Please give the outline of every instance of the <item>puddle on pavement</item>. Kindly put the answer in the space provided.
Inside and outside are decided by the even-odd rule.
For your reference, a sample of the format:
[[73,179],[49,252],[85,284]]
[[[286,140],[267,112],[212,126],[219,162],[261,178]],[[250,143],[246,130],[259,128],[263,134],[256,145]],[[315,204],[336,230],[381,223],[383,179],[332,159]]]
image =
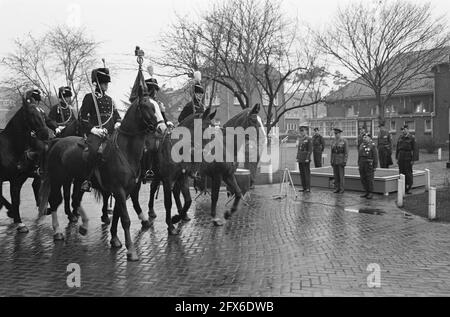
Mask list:
[[363,208],[359,209],[345,209],[345,211],[355,213],[367,214],[374,215],[384,215],[386,212],[380,209],[372,208]]

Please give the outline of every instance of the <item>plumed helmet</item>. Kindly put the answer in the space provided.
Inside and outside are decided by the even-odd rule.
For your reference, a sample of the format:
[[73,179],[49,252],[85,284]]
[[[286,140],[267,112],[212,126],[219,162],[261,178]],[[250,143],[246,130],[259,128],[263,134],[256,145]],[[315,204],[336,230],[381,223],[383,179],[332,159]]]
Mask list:
[[147,89],[149,90],[154,89],[159,92],[160,88],[156,79],[155,78],[151,78],[146,80],[145,79],[146,86],[147,84]]
[[105,83],[109,83],[111,82],[111,78],[109,69],[107,68],[97,68],[99,69],[95,69],[92,71],[91,78],[92,82],[94,83],[98,82],[100,84]]
[[71,97],[73,96],[72,92],[71,87],[67,86],[65,87],[61,87],[59,88],[58,97],[61,98],[66,98]]
[[31,102],[30,98],[31,99],[32,99],[39,102],[42,100],[41,95],[41,94],[40,90],[36,89],[34,89],[26,92],[25,97],[28,102]]

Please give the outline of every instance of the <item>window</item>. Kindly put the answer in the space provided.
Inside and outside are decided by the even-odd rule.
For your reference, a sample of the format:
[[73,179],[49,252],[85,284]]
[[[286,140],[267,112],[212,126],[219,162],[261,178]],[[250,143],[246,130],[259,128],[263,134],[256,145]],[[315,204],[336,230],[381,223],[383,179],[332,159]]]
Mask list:
[[[269,98],[268,94],[264,91],[262,91],[262,102],[263,106],[268,106],[269,104]],[[278,105],[278,99],[279,95],[277,93],[274,99],[274,106],[277,107]]]
[[235,96],[234,95],[233,104],[235,106],[240,106],[240,104],[238,98]]
[[415,132],[415,121],[413,120],[409,121],[405,121],[405,125],[408,125],[410,133],[411,132]]
[[432,131],[432,119],[427,119],[424,121],[425,127],[424,129],[425,133],[431,133]]
[[395,120],[391,120],[390,122],[389,129],[391,133],[393,132],[395,133],[397,131],[396,122]]
[[[220,97],[218,97],[218,90],[216,87],[215,93],[212,99],[212,106],[219,106],[221,103]],[[208,106],[209,104],[212,92],[212,87],[213,86],[209,85],[206,90],[205,97],[205,102]]]

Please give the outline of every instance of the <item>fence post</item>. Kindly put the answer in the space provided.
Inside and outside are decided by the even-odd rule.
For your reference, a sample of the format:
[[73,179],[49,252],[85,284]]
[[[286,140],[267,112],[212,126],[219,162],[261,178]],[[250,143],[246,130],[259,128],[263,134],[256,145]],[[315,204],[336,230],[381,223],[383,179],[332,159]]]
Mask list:
[[398,207],[403,207],[404,194],[405,190],[405,175],[401,174],[400,175],[398,182],[397,201]]
[[438,151],[438,161],[441,161],[442,159],[442,148],[439,148]]
[[426,175],[426,191],[429,191],[431,186],[431,174],[429,169],[425,169]]
[[429,220],[435,220],[436,218],[436,187],[431,187],[429,191],[429,197],[428,212],[428,216]]

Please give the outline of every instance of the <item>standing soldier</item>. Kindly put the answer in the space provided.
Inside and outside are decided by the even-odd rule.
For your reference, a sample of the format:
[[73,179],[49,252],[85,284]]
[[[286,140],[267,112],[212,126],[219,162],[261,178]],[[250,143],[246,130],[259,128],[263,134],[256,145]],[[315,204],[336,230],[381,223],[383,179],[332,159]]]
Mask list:
[[419,160],[419,154],[416,141],[414,136],[409,133],[409,127],[405,124],[402,128],[403,133],[399,138],[397,145],[396,156],[398,163],[400,173],[405,175],[405,194],[411,194],[410,190],[411,190],[413,183],[413,162]]
[[357,148],[358,150],[363,142],[363,138],[366,133],[366,126],[364,126],[360,128],[358,138]]
[[331,166],[333,167],[333,171],[335,183],[335,189],[334,193],[338,193],[342,194],[346,190],[344,189],[345,171],[345,167],[347,163],[348,157],[348,144],[347,140],[343,139],[341,135],[343,131],[338,128],[334,129],[335,138],[332,142],[331,147]]
[[49,113],[49,118],[53,121],[55,126],[58,126],[55,130],[56,135],[60,134],[64,129],[76,119],[70,106],[72,102],[72,95],[73,97],[72,91],[70,87],[60,87],[58,93],[60,103],[52,107]]
[[308,136],[307,132],[308,128],[307,124],[300,125],[300,136],[297,142],[298,147],[297,158],[297,162],[298,162],[303,190],[302,191],[308,193],[310,192],[310,177],[311,179],[310,170],[310,162],[312,151],[312,142],[311,137]]
[[106,94],[111,79],[109,69],[105,68],[100,68],[93,70],[91,77],[92,82],[95,87],[95,92],[86,94],[83,100],[80,110],[80,118],[84,132],[87,136],[87,141],[89,152],[88,162],[90,171],[87,179],[82,186],[82,191],[90,192],[91,188],[90,180],[95,168],[102,160],[102,155],[105,145],[108,136],[112,134],[114,130],[120,127],[121,118],[111,97]]
[[312,138],[313,150],[313,155],[315,168],[318,168],[322,167],[322,155],[325,148],[325,143],[324,139],[321,134],[320,136],[319,129],[320,128],[315,128],[314,130],[314,134]]
[[376,169],[378,166],[378,156],[377,149],[375,145],[372,141],[372,136],[368,133],[366,133],[363,138],[363,142],[359,149],[358,155],[358,159],[359,171],[362,184],[365,191],[365,194],[361,196],[363,198],[372,199],[373,197],[374,176]]
[[197,71],[194,74],[194,81],[192,89],[192,100],[185,105],[182,111],[179,116],[178,121],[180,123],[190,115],[194,113],[203,113],[205,110],[203,104],[204,93],[204,89],[201,84],[201,73]]
[[392,139],[391,135],[385,126],[385,123],[386,122],[382,121],[379,123],[380,131],[378,135],[378,148],[380,167],[383,168],[389,168],[389,166],[393,164],[392,159]]

